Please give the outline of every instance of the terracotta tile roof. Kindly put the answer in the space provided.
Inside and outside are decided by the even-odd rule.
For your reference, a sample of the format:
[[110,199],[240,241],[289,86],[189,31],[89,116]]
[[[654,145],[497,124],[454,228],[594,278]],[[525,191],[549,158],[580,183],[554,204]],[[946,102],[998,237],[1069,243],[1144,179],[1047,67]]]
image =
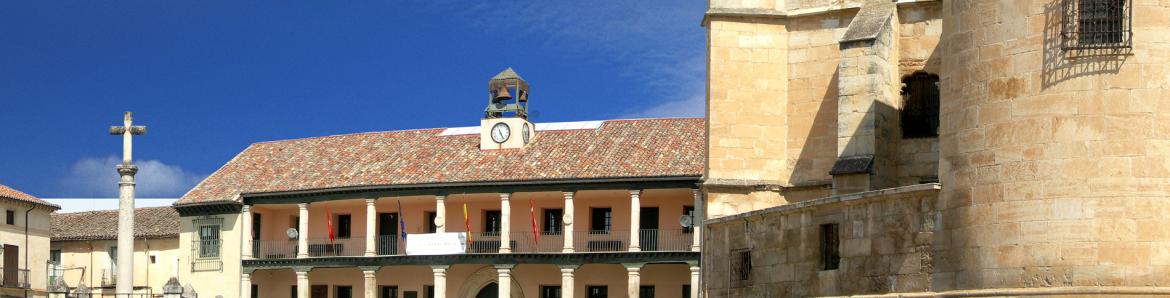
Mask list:
[[59,210],[60,206],[53,204],[7,186],[0,183],[0,198],[4,198],[14,200],[28,202],[45,206],[53,208],[55,210]]
[[[118,210],[103,210],[71,213],[55,213],[51,215],[51,241],[88,240],[109,240],[116,239],[118,216]],[[139,239],[150,239],[178,237],[180,229],[179,215],[173,207],[135,208],[135,237]]]
[[254,143],[182,197],[175,205],[235,200],[239,194],[322,189],[357,186],[411,185],[439,183],[657,177],[702,176],[705,162],[705,123],[701,118],[672,118],[667,119],[616,120],[606,121],[598,129],[557,130],[539,131],[535,142],[524,149],[482,151],[478,148],[479,134],[439,136],[444,129],[427,129],[366,133]]

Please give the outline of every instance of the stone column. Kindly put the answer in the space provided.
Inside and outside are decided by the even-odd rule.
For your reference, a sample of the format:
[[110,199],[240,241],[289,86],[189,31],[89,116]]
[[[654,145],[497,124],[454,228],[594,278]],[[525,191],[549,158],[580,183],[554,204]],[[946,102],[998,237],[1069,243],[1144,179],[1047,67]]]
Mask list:
[[700,286],[701,281],[700,279],[701,267],[698,266],[697,262],[687,262],[691,264],[690,269],[690,297],[699,298]]
[[299,214],[298,237],[297,258],[307,258],[309,255],[308,245],[309,229],[309,216],[308,203],[298,203]]
[[574,196],[574,192],[563,192],[564,198],[563,217],[562,215],[563,223],[563,234],[564,244],[562,252],[565,253],[570,253],[574,252],[573,224],[574,208],[573,198]]
[[692,232],[693,236],[692,251],[697,252],[701,252],[701,240],[702,222],[705,217],[703,216],[705,207],[701,190],[697,189],[692,189],[694,200],[694,209],[692,221]]
[[561,284],[562,294],[562,298],[573,298],[575,293],[575,275],[574,277],[575,270],[580,266],[576,265],[561,265],[560,268],[562,279]]
[[500,246],[499,253],[510,253],[512,252],[510,240],[510,193],[500,193],[501,203],[501,217]]
[[446,212],[445,207],[445,195],[437,195],[436,198],[436,216],[434,224],[436,225],[436,233],[445,233],[445,216]]
[[376,246],[377,242],[376,235],[376,218],[377,214],[375,205],[376,199],[374,198],[365,199],[366,203],[366,222],[365,249],[364,256],[375,256],[377,253]]
[[640,190],[630,190],[629,192],[631,197],[630,201],[631,205],[630,218],[630,232],[629,251],[634,252],[640,251]]
[[[117,171],[121,176],[119,186],[119,217],[117,225],[118,229],[117,243],[120,248],[117,253],[117,279],[134,281],[134,269],[133,265],[134,241],[133,231],[135,216],[134,208],[135,186],[134,176],[138,170],[136,166],[132,165],[127,162],[117,166]],[[115,294],[129,294],[133,292],[133,282],[122,282],[115,285]]]
[[377,298],[378,293],[376,277],[376,271],[381,268],[377,266],[363,266],[358,268],[363,272],[364,290],[364,298]]
[[628,275],[628,280],[627,297],[638,297],[639,293],[640,285],[640,270],[644,263],[623,263],[623,266],[627,269]]
[[431,265],[434,276],[433,278],[434,294],[434,298],[446,298],[447,289],[446,284],[446,273],[450,265]]
[[58,277],[54,282],[48,285],[47,293],[49,293],[48,298],[66,298],[69,291],[69,287],[65,281],[64,278]]
[[240,293],[240,298],[251,298],[251,287],[252,283],[250,277],[253,271],[244,269],[241,275],[240,284],[241,288]]
[[313,267],[293,267],[296,275],[296,283],[297,289],[296,298],[310,298],[310,287],[309,274]]
[[511,269],[515,267],[515,264],[497,264],[493,266],[497,269],[498,274],[498,278],[497,282],[498,288],[498,297],[511,297]]
[[254,259],[252,247],[257,244],[253,243],[254,237],[252,233],[252,213],[250,209],[250,205],[246,204],[242,206],[241,214],[242,220],[242,246],[243,250],[241,253],[242,259]]

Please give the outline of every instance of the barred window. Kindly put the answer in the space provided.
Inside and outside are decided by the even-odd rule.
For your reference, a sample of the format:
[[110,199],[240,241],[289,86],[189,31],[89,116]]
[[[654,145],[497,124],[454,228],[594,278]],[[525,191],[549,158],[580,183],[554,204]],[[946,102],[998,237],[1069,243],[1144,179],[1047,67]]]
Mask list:
[[1132,27],[1132,7],[1131,0],[1063,0],[1063,9],[1062,34],[1065,49],[1114,49],[1127,48],[1131,47]]
[[823,267],[823,270],[834,270],[839,268],[840,262],[839,228],[838,224],[823,224],[821,227],[821,251]]
[[739,250],[735,250],[731,252],[731,273],[734,281],[738,281],[740,285],[746,284],[746,283],[750,278],[750,274],[752,269],[751,258],[751,249],[741,249]]
[[196,247],[198,251],[197,257],[201,258],[220,258],[221,236],[222,218],[202,218],[194,221],[194,226],[197,232]]

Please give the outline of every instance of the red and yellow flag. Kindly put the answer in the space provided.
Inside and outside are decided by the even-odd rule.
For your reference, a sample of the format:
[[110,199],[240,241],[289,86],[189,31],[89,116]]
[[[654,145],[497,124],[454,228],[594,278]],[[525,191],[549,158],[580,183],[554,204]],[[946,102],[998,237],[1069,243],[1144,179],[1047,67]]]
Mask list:
[[535,210],[534,201],[531,197],[530,200],[530,216],[532,220],[532,226],[534,234],[534,240],[536,244],[539,244],[539,234],[537,222],[535,215]]
[[463,205],[463,212],[465,219],[465,226],[467,233],[467,240],[469,245],[471,244],[472,240],[472,238],[470,228],[470,222],[468,214],[467,204],[465,202]]

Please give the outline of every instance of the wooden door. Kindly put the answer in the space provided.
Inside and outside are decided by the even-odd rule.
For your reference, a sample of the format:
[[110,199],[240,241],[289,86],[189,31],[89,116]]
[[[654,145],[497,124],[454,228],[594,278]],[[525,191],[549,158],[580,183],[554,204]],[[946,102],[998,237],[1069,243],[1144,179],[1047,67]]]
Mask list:
[[642,207],[640,211],[640,237],[640,246],[643,251],[654,251],[658,250],[659,228],[659,207]]
[[3,247],[3,285],[6,287],[17,287],[19,284],[19,247],[15,245],[11,245],[5,244]]

